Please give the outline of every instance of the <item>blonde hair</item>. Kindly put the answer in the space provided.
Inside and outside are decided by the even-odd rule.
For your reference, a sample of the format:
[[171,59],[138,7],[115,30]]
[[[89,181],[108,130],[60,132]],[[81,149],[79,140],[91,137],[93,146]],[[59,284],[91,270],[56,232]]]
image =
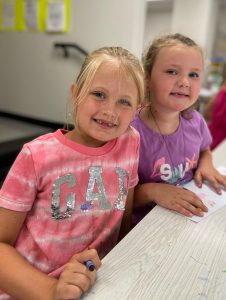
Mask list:
[[[204,54],[203,50],[195,41],[188,37],[179,33],[174,33],[176,34],[171,34],[162,36],[155,39],[153,41],[147,50],[143,58],[143,63],[145,75],[145,76],[148,81],[148,77],[151,77],[152,70],[158,54],[159,54],[160,50],[167,47],[171,47],[179,44],[197,49],[200,53],[202,57],[203,63],[204,65]],[[182,112],[183,117],[187,117],[187,114],[197,106],[198,106],[198,98],[195,104],[194,104],[189,108]],[[146,96],[147,100],[148,96]]]
[[73,114],[74,124],[76,124],[77,109],[79,104],[84,100],[88,93],[93,80],[97,71],[102,63],[111,61],[118,60],[120,69],[126,74],[130,75],[133,79],[136,85],[138,92],[138,105],[143,101],[144,97],[144,74],[142,65],[138,58],[129,51],[121,47],[104,47],[94,51],[86,57],[83,63],[79,74],[76,80],[76,87],[73,91],[72,97],[74,102],[73,105]]

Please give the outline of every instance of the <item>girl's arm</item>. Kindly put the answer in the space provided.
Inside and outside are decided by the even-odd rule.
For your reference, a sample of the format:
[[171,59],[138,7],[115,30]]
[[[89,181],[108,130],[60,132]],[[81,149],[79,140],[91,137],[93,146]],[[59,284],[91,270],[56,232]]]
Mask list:
[[[59,280],[48,276],[35,268],[20,255],[14,247],[15,242],[26,217],[26,213],[17,212],[2,208],[0,208],[0,285],[0,289],[18,299],[29,300],[59,300],[78,299],[94,282],[96,278],[96,271],[100,267],[101,263],[95,250],[87,250],[73,256],[69,262],[65,266]],[[95,271],[91,272],[84,266],[84,261],[92,259],[96,267]]]
[[203,180],[207,180],[214,189],[218,194],[221,194],[221,189],[222,185],[225,189],[226,187],[226,176],[221,175],[218,171],[214,168],[212,160],[212,154],[209,148],[208,149],[201,152],[200,155],[198,166],[194,176],[194,179],[198,187],[201,187],[202,185]]
[[51,278],[32,267],[17,251],[13,246],[14,245],[22,226],[26,217],[26,213],[13,211],[8,209],[0,208],[0,283],[0,289],[16,298],[26,300],[30,299],[35,300],[53,299],[54,290],[56,283],[56,279]]
[[131,227],[132,210],[133,206],[134,192],[134,188],[133,188],[128,191],[128,192],[125,209],[121,225],[119,236],[119,241],[130,231]]
[[139,184],[135,187],[134,198],[134,207],[141,207],[149,204],[152,202],[154,202],[161,206],[178,212],[186,216],[191,217],[192,215],[203,216],[203,212],[207,211],[206,207],[198,197],[196,194],[181,187],[176,186],[164,183],[146,183],[144,184]]

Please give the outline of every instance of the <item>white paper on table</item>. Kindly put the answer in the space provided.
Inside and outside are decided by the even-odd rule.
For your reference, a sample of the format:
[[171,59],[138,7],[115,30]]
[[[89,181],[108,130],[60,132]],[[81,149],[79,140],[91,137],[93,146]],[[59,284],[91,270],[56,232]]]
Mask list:
[[[226,205],[226,191],[222,190],[222,194],[220,195],[218,194],[211,188],[205,183],[202,184],[202,188],[198,188],[195,183],[193,179],[192,181],[183,186],[185,187],[185,188],[194,192],[203,202],[208,209],[208,212],[204,212],[204,216],[200,217],[196,216],[188,217],[189,219],[195,222],[199,222],[207,217],[219,209]],[[223,167],[223,166],[218,168],[218,170],[221,174],[226,175],[226,167]]]

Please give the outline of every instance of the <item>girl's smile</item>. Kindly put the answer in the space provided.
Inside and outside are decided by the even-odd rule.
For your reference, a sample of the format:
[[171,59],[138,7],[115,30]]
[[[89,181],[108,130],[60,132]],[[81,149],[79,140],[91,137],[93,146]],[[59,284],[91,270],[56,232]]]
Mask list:
[[105,128],[111,128],[115,126],[117,126],[117,124],[113,123],[107,122],[104,120],[96,119],[94,118],[93,120],[102,127]]
[[176,96],[183,97],[188,97],[189,95],[190,94],[179,92],[172,92],[169,94],[174,96],[178,97]]

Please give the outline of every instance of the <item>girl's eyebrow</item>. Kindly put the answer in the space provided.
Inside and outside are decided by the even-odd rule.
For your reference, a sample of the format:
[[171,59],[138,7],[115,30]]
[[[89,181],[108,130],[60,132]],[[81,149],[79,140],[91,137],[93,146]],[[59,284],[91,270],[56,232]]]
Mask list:
[[[99,91],[108,93],[109,92],[108,89],[103,86],[92,86],[90,89],[91,93],[93,91]],[[133,98],[133,95],[131,94],[123,94],[119,93],[119,98],[125,98],[129,100]]]
[[192,70],[199,72],[201,72],[201,69],[197,68],[193,68]]
[[[176,64],[172,64],[168,63],[170,64],[166,64],[166,68],[181,68],[181,65]],[[194,71],[201,72],[201,69],[196,67],[194,67],[189,70]]]
[[97,85],[93,85],[89,88],[94,89],[107,89],[103,86]]

